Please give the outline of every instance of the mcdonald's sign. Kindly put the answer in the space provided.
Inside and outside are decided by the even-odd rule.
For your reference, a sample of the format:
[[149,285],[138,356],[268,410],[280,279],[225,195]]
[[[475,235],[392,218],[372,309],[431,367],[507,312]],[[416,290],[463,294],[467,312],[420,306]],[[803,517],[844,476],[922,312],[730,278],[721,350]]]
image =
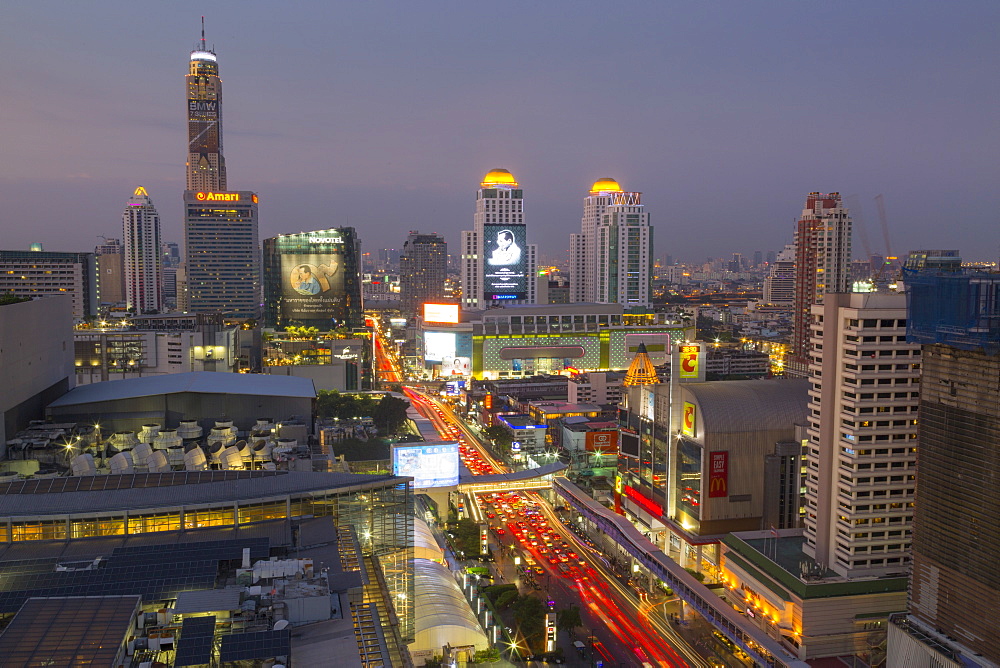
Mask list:
[[708,483],[709,491],[708,498],[724,498],[729,496],[728,491],[728,451],[713,451],[709,453],[709,479]]
[[696,406],[692,403],[688,402],[684,402],[683,407],[681,430],[684,436],[695,437],[696,429]]
[[699,367],[701,350],[699,345],[680,345],[679,350],[680,354],[679,358],[680,364],[679,377],[687,379],[697,379],[699,376]]

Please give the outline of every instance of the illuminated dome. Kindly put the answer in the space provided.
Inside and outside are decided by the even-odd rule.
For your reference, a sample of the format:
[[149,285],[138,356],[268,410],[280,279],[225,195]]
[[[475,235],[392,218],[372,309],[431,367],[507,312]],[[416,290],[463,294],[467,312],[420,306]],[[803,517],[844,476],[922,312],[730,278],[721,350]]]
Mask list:
[[508,170],[504,169],[491,169],[485,176],[481,184],[481,188],[491,188],[501,186],[517,188],[519,184]]
[[615,179],[608,177],[604,177],[595,181],[590,191],[591,194],[595,194],[603,192],[622,192],[621,188]]

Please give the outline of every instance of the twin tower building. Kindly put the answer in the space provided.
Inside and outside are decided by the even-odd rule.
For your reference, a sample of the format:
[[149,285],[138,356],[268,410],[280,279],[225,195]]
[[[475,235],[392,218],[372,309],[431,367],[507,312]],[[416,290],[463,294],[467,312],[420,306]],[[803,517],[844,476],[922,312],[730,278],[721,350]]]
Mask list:
[[[264,240],[262,264],[258,228],[258,196],[254,191],[229,189],[222,133],[222,87],[216,53],[206,46],[203,29],[200,42],[192,52],[186,81],[188,129],[184,215],[185,261],[177,276],[177,308],[188,312],[220,312],[230,317],[255,318],[262,315],[267,325],[297,323],[326,327],[361,325],[361,291],[360,242],[353,227],[279,236]],[[652,263],[652,229],[638,192],[624,192],[616,181],[606,177],[595,182],[585,200],[581,232],[570,237],[570,276],[571,302],[619,303],[627,307],[650,307]],[[486,174],[477,193],[473,230],[461,233],[462,306],[467,309],[482,309],[510,303],[537,303],[537,246],[528,242],[522,189],[509,170],[495,169]],[[162,260],[159,217],[145,189],[139,186],[127,205],[123,220],[127,306],[137,314],[163,310]]]

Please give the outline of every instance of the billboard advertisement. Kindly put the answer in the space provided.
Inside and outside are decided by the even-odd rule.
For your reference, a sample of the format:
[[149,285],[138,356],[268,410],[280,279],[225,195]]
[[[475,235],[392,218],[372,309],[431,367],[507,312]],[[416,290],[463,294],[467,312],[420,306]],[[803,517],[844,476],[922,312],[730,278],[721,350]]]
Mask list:
[[440,375],[445,376],[468,376],[471,372],[471,359],[467,357],[455,356],[446,356],[442,361],[442,365]]
[[423,444],[417,445],[410,444],[394,446],[392,450],[392,466],[394,475],[413,477],[413,488],[421,488],[453,486],[458,484],[459,470],[459,451],[457,443],[443,443],[430,445]]
[[620,435],[620,454],[624,456],[639,457],[639,440],[638,435],[630,432],[622,431]]
[[683,379],[697,379],[699,376],[700,352],[700,346],[696,345],[681,345],[679,349],[680,351],[680,362],[679,377]]
[[721,498],[728,497],[728,451],[713,451],[709,453],[709,498]]
[[696,406],[692,403],[688,402],[684,402],[683,407],[682,421],[681,430],[683,435],[694,438],[696,431]]
[[617,453],[618,447],[618,431],[594,431],[585,433],[585,442],[586,450],[592,452],[597,451],[607,454],[613,454]]
[[526,226],[522,224],[485,224],[484,229],[484,253],[485,259],[483,291],[486,299],[524,299],[527,295],[527,263]]
[[281,318],[288,320],[312,320],[333,318],[340,313],[345,299],[344,280],[344,255],[336,252],[325,252],[320,254],[308,253],[281,254]]
[[427,331],[424,333],[425,361],[430,362],[442,363],[447,358],[455,359],[456,355],[456,340],[455,333],[451,332],[437,332]]
[[444,304],[426,303],[424,306],[424,322],[447,323],[455,324],[459,322],[459,306],[456,304]]

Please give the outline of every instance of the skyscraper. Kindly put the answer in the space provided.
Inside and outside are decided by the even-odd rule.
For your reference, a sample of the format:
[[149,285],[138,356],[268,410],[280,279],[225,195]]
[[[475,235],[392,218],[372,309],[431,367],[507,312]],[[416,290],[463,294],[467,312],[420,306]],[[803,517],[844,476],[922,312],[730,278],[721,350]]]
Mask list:
[[187,304],[188,310],[195,313],[220,312],[233,317],[252,318],[258,315],[260,300],[260,249],[258,233],[258,198],[255,193],[247,191],[215,192],[185,191],[185,247],[187,260],[185,266]]
[[178,287],[178,300],[193,312],[221,312],[233,317],[252,318],[258,315],[261,301],[257,195],[249,191],[227,191],[226,167],[222,151],[221,88],[216,53],[206,47],[203,24],[200,45],[191,53],[187,87],[189,142],[187,168],[187,189],[184,194],[185,210],[185,261],[184,283]]
[[849,579],[880,577],[903,574],[908,569],[917,458],[917,413],[920,389],[920,347],[906,340],[906,299],[903,293],[829,293],[821,305],[811,306],[812,332],[810,411],[807,447],[805,542],[802,550],[818,563]]
[[536,247],[526,243],[526,227],[523,216],[523,192],[512,174],[507,169],[493,169],[486,174],[477,193],[474,230],[462,232],[461,255],[462,305],[471,310],[512,303],[536,303]]
[[445,281],[447,277],[447,245],[445,239],[437,234],[422,234],[412,230],[404,244],[400,260],[400,289],[403,308],[407,315],[419,315],[421,303],[440,301],[445,295]]
[[794,302],[795,286],[795,246],[790,244],[770,262],[770,271],[764,279],[763,292],[763,300],[765,304],[790,305]]
[[606,177],[596,180],[585,200],[580,233],[570,236],[570,281],[571,301],[578,302],[621,303],[625,306],[649,306],[652,269],[652,229],[639,192],[624,192],[616,180]]
[[1000,636],[997,632],[997,610],[1000,605],[1000,572],[997,568],[997,550],[1000,545],[1000,495],[996,492],[1000,473],[1000,382],[1000,273],[959,274],[947,267],[908,278],[910,341],[924,345],[920,413],[919,485],[917,490],[908,617],[894,618],[889,635],[889,668],[923,668],[933,666],[992,666],[1000,664]]
[[189,72],[186,79],[188,114],[188,144],[186,189],[192,191],[218,191],[227,189],[226,167],[223,152],[222,117],[222,84],[220,80],[216,53],[206,47],[203,18],[201,39],[197,48],[191,52]]
[[124,248],[120,239],[111,239],[103,237],[105,243],[95,246],[100,304],[116,305],[125,303]]
[[127,202],[123,215],[124,265],[126,304],[127,308],[137,314],[160,312],[163,308],[163,283],[160,226],[159,216],[145,188],[139,185]]
[[795,238],[795,289],[792,352],[789,370],[803,372],[809,363],[811,306],[821,302],[825,294],[850,292],[850,271],[852,222],[848,210],[843,207],[840,192],[826,193],[812,192],[807,197],[805,206],[796,227]]

